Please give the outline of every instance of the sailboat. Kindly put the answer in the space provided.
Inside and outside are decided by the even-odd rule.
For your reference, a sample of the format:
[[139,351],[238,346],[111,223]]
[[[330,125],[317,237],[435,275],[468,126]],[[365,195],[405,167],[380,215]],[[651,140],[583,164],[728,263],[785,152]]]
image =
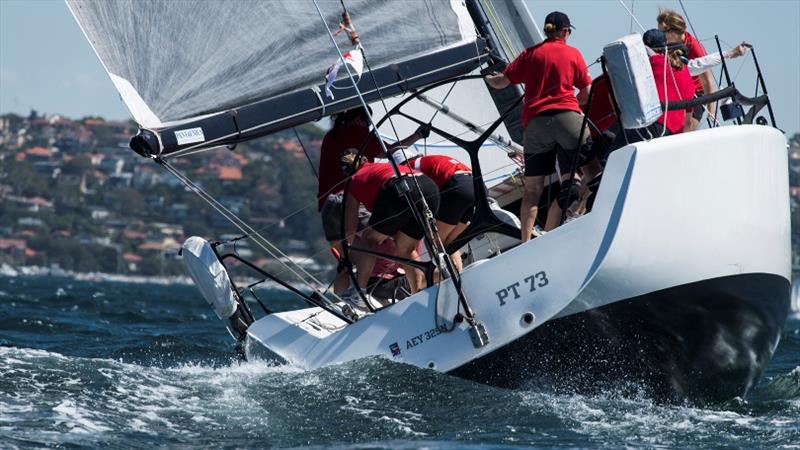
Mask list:
[[[477,200],[475,218],[451,248],[444,249],[430,233],[426,238],[428,287],[409,297],[369,306],[369,313],[355,318],[316,276],[287,261],[292,282],[266,271],[217,242],[194,236],[185,242],[181,253],[198,288],[226,325],[244,358],[274,358],[308,369],[375,356],[502,387],[523,387],[548,374],[595,380],[625,378],[647,387],[658,399],[710,401],[743,396],[756,384],[776,348],[790,305],[790,241],[786,139],[758,113],[770,98],[745,99],[732,86],[713,99],[729,97],[751,108],[734,118],[737,124],[626,145],[609,156],[590,212],[522,245],[512,207],[519,194],[519,166],[509,159],[520,151],[520,87],[490,92],[480,74],[501,68],[523,49],[542,40],[536,21],[523,0],[422,0],[402,3],[402,14],[395,2],[312,0],[212,2],[65,0],[141,130],[131,140],[131,149],[169,171],[240,229],[244,237],[278,260],[284,254],[264,236],[231,212],[175,167],[173,160],[212,151],[235,151],[234,145],[367,104],[375,108],[375,130],[390,139],[425,124],[441,139],[420,150],[455,155],[472,166]],[[264,278],[285,288],[308,304],[304,308],[274,313],[251,289]],[[453,272],[448,253],[459,246],[472,250],[462,273]],[[259,280],[242,285],[230,276],[232,261]],[[339,77],[330,84],[321,83],[325,67],[337,60],[342,63]],[[362,51],[363,73],[344,61],[347,50]],[[636,85],[614,86],[624,114],[623,89],[636,93]],[[260,303],[265,314],[256,318],[254,304]],[[349,47],[357,30],[358,48]],[[445,274],[440,282],[431,274]]]

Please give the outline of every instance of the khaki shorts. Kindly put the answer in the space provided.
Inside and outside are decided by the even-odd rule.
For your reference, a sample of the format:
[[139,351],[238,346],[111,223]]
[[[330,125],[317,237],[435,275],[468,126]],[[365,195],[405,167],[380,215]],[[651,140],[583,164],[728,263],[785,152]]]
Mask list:
[[584,132],[579,145],[578,140],[583,120],[583,115],[577,112],[563,110],[555,113],[539,115],[529,120],[525,128],[524,137],[524,148],[526,164],[525,171],[525,176],[545,176],[555,171],[552,161],[556,158],[556,163],[563,174],[572,170],[578,150],[584,147],[590,134],[588,127]]

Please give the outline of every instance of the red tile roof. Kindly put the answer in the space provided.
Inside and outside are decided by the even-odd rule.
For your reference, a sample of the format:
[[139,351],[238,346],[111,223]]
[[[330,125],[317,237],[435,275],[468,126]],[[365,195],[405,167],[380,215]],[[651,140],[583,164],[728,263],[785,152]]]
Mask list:
[[13,248],[23,250],[26,248],[26,241],[17,239],[4,239],[0,238],[0,250],[12,249]]
[[152,242],[146,242],[138,246],[137,249],[143,251],[162,250],[163,246],[161,242],[154,242],[150,241]]
[[25,152],[29,155],[36,156],[44,156],[48,157],[52,156],[52,151],[49,149],[44,147],[38,146],[29,149]]
[[241,169],[237,167],[225,166],[219,168],[218,175],[218,179],[221,181],[240,181],[243,177]]
[[131,262],[136,263],[141,262],[143,258],[135,254],[131,253],[124,253],[122,257],[125,262]]
[[138,240],[145,239],[146,237],[145,233],[139,231],[133,230],[126,230],[123,232],[123,236],[125,239],[134,240]]

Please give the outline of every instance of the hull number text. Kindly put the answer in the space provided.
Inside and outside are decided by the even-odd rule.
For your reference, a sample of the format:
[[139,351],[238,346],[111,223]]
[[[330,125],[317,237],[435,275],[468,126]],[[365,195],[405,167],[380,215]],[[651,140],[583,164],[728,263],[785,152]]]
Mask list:
[[504,306],[509,300],[518,299],[521,297],[521,293],[528,292],[533,292],[548,285],[549,281],[545,271],[540,271],[525,278],[521,281],[516,282],[500,290],[496,291],[496,295],[499,301],[500,306]]

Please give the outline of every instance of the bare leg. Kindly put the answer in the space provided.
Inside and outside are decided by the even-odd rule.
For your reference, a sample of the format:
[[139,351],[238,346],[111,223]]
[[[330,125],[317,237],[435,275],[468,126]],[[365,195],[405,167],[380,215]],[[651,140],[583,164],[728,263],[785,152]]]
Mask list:
[[523,243],[530,240],[532,230],[538,211],[538,206],[541,195],[544,189],[545,176],[526,176],[524,179],[524,187],[520,213],[521,223],[521,240]]
[[[561,219],[563,211],[559,204],[557,200],[551,202],[549,208],[545,228],[546,231],[549,231],[557,227],[561,224]],[[570,177],[571,174],[567,173],[562,175],[560,183],[563,187],[567,181]]]
[[[412,260],[419,260],[419,255],[416,249],[420,241],[413,238],[400,231],[394,237],[398,256]],[[404,265],[406,275],[412,294],[418,292],[421,288],[425,287],[425,283],[424,274],[419,270],[412,266]]]
[[[442,233],[442,229],[443,228],[439,227],[440,233],[444,236],[443,240],[446,247],[448,245],[452,242],[467,228],[467,224],[463,223],[459,223],[453,227],[453,225],[445,224],[446,226],[451,227],[450,231],[446,235]],[[451,255],[454,264],[458,272],[460,273],[463,267],[460,250],[455,250]],[[439,226],[438,224],[443,222],[437,222],[437,226]]]
[[[357,274],[357,280],[360,288],[365,287],[368,283],[371,273],[376,261],[376,256],[366,253],[359,253],[359,255],[355,262],[358,269]],[[362,232],[366,250],[376,251],[381,244],[389,237],[370,228],[367,228]]]
[[[336,277],[333,284],[333,292],[339,294],[346,290],[349,285],[349,279],[348,274],[346,269],[343,269],[337,272]],[[340,255],[343,255],[343,249],[339,241],[329,241],[330,246],[338,251]]]

